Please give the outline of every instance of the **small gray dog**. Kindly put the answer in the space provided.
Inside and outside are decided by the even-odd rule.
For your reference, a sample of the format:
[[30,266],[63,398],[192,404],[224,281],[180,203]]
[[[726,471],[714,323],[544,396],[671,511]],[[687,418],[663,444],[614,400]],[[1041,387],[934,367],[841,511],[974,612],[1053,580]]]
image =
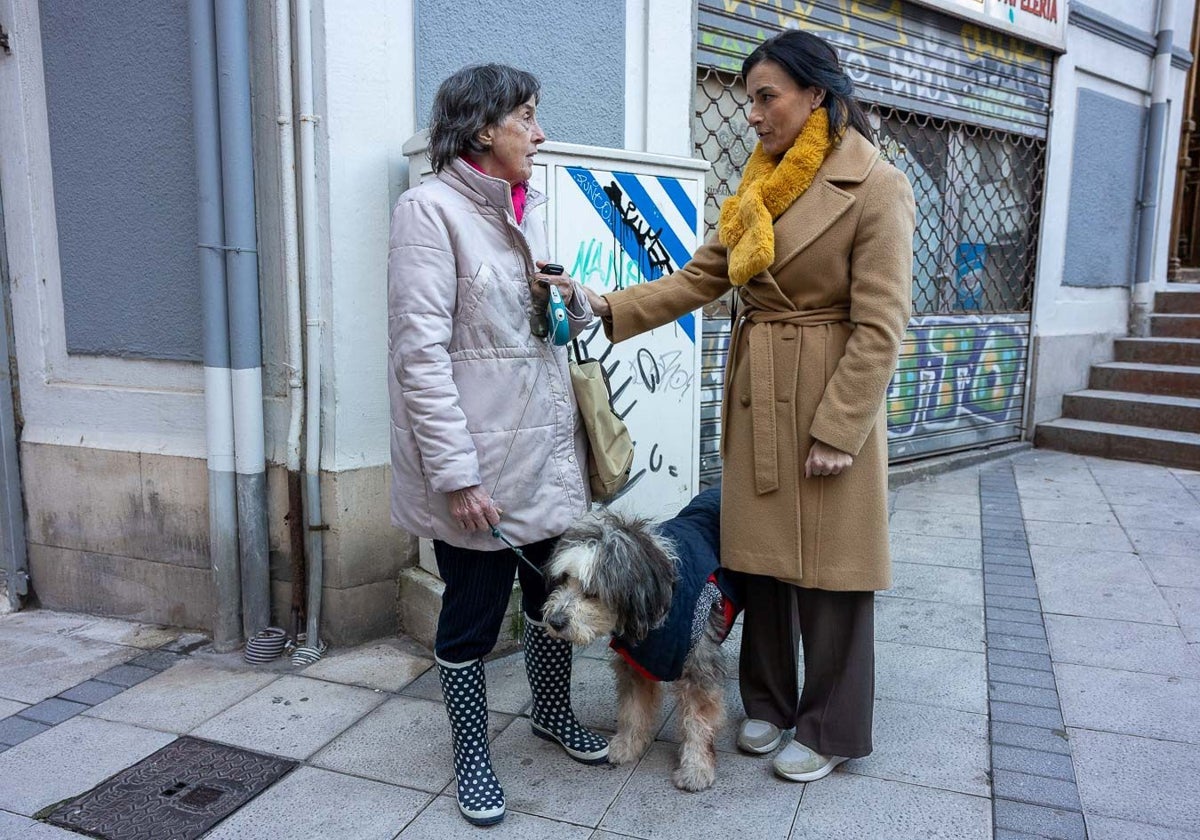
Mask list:
[[719,567],[719,487],[701,492],[677,517],[657,525],[610,512],[584,518],[562,536],[548,567],[547,583],[552,589],[542,612],[551,635],[584,646],[611,633],[610,645],[621,655],[613,659],[618,691],[618,727],[609,749],[609,763],[622,764],[638,759],[651,742],[661,700],[661,682],[674,682],[681,712],[683,740],[673,782],[680,789],[694,792],[709,788],[715,779],[715,734],[724,721],[723,694],[725,671],[719,649],[739,611],[735,576]]

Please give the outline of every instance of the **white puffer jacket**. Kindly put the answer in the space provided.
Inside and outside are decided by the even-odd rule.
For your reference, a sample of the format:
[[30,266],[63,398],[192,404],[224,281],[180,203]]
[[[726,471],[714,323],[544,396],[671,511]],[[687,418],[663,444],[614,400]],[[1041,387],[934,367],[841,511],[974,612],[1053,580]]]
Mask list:
[[[586,439],[570,383],[566,350],[531,335],[529,277],[536,271],[535,260],[550,260],[546,228],[546,197],[530,188],[521,225],[514,219],[509,185],[456,159],[437,176],[402,194],[392,215],[388,272],[392,488],[392,522],[413,534],[472,549],[497,550],[505,547],[488,532],[464,532],[449,515],[448,492],[482,484],[502,510],[501,529],[517,545],[560,535],[589,505],[586,471]],[[577,286],[568,310],[572,337],[593,319],[589,304]]]

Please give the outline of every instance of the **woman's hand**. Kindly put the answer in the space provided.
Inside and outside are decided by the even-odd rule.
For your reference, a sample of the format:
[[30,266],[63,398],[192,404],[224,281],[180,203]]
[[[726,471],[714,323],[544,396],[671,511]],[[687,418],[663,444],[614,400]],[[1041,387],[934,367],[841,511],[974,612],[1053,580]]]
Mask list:
[[[563,301],[564,305],[569,305],[573,296],[574,286],[574,282],[569,275],[565,274],[555,275],[548,275],[539,273],[533,276],[534,281],[557,286]],[[540,269],[547,265],[547,261],[537,260],[536,265]]]
[[465,531],[486,530],[499,523],[502,511],[482,486],[476,485],[449,493],[449,509],[452,517]]
[[810,478],[816,476],[836,476],[853,464],[853,456],[815,439],[805,463],[805,477]]
[[611,313],[611,308],[606,298],[589,288],[585,286],[582,288],[590,303],[593,314],[597,317],[603,318],[608,317]]

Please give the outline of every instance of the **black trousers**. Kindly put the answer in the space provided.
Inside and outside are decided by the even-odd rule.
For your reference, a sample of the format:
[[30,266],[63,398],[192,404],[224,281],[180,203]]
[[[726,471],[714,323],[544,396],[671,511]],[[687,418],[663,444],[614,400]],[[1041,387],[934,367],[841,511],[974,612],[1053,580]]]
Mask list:
[[[872,751],[874,676],[873,592],[819,590],[797,587],[766,576],[744,575],[745,609],[739,668],[740,693],[748,717],[769,722],[783,729],[795,728],[795,739],[819,754],[861,758]],[[801,694],[797,671],[799,646],[804,650],[804,680]]]
[[[433,545],[438,568],[445,585],[435,641],[435,653],[443,662],[464,663],[486,656],[495,645],[510,597],[515,573],[519,576],[524,612],[540,622],[547,593],[544,579],[507,548],[495,551],[482,551],[456,547],[435,539]],[[545,567],[557,542],[557,537],[520,547],[526,557],[539,568]]]

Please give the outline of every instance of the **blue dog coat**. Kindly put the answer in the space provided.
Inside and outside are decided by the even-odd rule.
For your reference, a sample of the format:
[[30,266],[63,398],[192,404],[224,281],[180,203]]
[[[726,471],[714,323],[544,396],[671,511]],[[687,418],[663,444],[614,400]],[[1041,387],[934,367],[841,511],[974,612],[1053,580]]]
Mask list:
[[666,619],[640,642],[632,643],[616,635],[609,645],[644,677],[657,681],[674,681],[681,675],[687,657],[703,633],[712,610],[719,610],[725,621],[722,641],[729,631],[740,609],[731,572],[721,569],[719,559],[720,535],[720,487],[714,487],[700,493],[675,517],[656,526],[658,533],[673,543],[679,560],[671,607]]

